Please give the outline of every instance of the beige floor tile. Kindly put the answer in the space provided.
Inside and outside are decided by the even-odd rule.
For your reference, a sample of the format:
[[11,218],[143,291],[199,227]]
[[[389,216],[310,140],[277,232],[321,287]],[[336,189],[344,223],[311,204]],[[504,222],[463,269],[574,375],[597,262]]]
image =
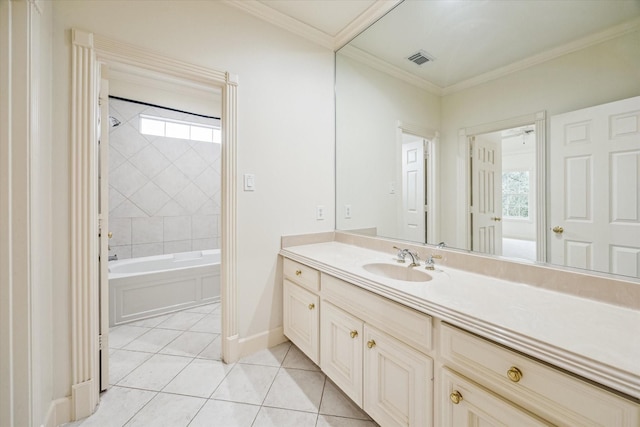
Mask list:
[[200,411],[188,427],[251,427],[254,420],[261,406],[233,402],[214,400],[209,400]]
[[201,332],[214,333],[218,334],[221,333],[221,318],[219,314],[209,314],[205,316],[196,323],[189,328],[190,331],[197,332]]
[[79,424],[83,427],[121,427],[148,403],[158,393],[150,391],[125,388],[115,386],[100,395],[100,402],[97,411],[91,416],[87,418]]
[[371,421],[355,419],[338,417],[325,415],[320,415],[317,422],[316,427],[380,427],[375,422]]
[[139,327],[126,325],[121,325],[109,329],[109,333],[108,344],[109,348],[121,348],[125,346],[132,341],[150,330],[150,328]]
[[217,336],[216,334],[212,334],[199,332],[193,332],[187,331],[168,344],[158,352],[158,353],[191,357],[195,357],[203,351]]
[[155,327],[160,328],[167,329],[184,330],[182,331],[188,330],[197,323],[207,315],[200,313],[195,313],[185,312],[181,311],[173,314],[160,324]]
[[324,389],[321,406],[320,407],[320,414],[359,419],[370,420],[369,416],[363,411],[331,381],[327,379]]
[[152,400],[126,424],[126,427],[186,427],[196,415],[202,406],[206,403],[205,399],[193,397],[176,395],[165,393],[160,393]]
[[221,362],[213,360],[199,359],[194,359],[191,363],[174,378],[162,391],[165,392],[208,398],[218,386],[232,368],[232,367]]
[[202,351],[198,356],[198,358],[210,359],[215,360],[222,360],[221,353],[222,355],[221,342],[221,336],[219,335],[206,347]]
[[294,345],[291,345],[291,346],[283,362],[282,363],[282,367],[289,368],[302,369],[307,370],[320,371],[320,368],[303,353]]
[[291,345],[290,341],[270,348],[262,350],[240,359],[239,363],[244,364],[272,366],[280,367]]
[[161,329],[153,329],[140,336],[122,348],[126,350],[147,352],[152,353],[156,353],[183,333],[177,330]]
[[157,316],[128,323],[126,324],[130,326],[147,327],[151,328],[155,327],[173,315],[171,314],[166,314]]
[[253,427],[315,427],[318,415],[315,413],[302,412],[268,407],[262,407],[259,412],[253,425]]
[[216,399],[261,405],[278,371],[278,368],[265,366],[236,364],[212,395],[211,398]]
[[265,406],[317,413],[319,411],[325,380],[325,375],[320,372],[282,368],[278,373],[263,403]]
[[125,377],[118,384],[124,386],[159,391],[163,388],[188,365],[191,359],[183,357],[166,355],[155,354]]
[[109,355],[109,384],[115,384],[153,355],[149,353],[131,351],[119,349]]

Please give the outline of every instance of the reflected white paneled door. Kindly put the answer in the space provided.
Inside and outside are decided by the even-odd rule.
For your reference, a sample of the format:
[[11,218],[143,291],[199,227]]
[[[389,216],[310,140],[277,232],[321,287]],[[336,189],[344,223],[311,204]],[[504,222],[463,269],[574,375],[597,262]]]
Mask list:
[[550,127],[550,235],[549,239],[550,261],[555,264],[640,277],[640,96],[605,104],[550,117]]
[[471,202],[472,224],[472,250],[479,252],[497,255],[502,255],[502,163],[501,143],[497,141],[492,141],[480,135],[470,137],[471,155],[471,178],[472,198]]
[[402,144],[402,220],[401,239],[419,242],[425,242],[425,172],[424,168],[425,160],[425,140],[420,138],[419,140]]

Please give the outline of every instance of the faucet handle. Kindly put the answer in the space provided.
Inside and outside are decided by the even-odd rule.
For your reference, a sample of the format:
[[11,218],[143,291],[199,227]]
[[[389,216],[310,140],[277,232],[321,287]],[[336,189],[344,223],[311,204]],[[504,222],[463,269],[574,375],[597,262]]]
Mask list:
[[405,250],[402,249],[396,246],[393,246],[393,250],[394,249],[398,250],[397,256],[397,260],[395,260],[399,263],[404,263],[406,254]]

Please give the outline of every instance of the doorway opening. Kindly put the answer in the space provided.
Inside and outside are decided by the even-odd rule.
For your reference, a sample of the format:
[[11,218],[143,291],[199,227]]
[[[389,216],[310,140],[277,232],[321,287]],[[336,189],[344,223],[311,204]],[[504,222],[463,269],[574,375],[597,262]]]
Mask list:
[[[72,321],[71,346],[72,420],[84,418],[93,412],[99,399],[101,359],[104,353],[108,353],[108,336],[100,335],[105,317],[100,305],[106,282],[99,279],[102,273],[99,254],[106,255],[107,227],[101,233],[98,212],[98,162],[100,161],[98,139],[102,136],[96,119],[100,114],[99,96],[102,78],[110,83],[116,72],[130,73],[133,81],[151,77],[170,86],[179,86],[195,92],[217,90],[220,94],[221,116],[221,234],[220,238],[221,256],[220,270],[221,300],[221,345],[224,362],[234,362],[238,357],[238,337],[236,315],[236,195],[237,76],[227,72],[213,70],[171,59],[159,54],[78,30],[72,30],[72,92],[74,96],[71,106],[72,123],[70,131],[71,171],[70,225],[71,231],[70,308]],[[105,113],[101,118],[103,124],[109,120]]]

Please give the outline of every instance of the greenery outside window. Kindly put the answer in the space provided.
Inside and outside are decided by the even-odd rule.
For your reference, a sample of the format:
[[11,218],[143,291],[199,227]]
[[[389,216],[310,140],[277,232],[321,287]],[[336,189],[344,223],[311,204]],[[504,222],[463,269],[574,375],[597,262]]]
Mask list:
[[502,173],[502,211],[503,217],[507,218],[529,220],[530,175],[528,170],[515,170],[513,171],[506,171]]

